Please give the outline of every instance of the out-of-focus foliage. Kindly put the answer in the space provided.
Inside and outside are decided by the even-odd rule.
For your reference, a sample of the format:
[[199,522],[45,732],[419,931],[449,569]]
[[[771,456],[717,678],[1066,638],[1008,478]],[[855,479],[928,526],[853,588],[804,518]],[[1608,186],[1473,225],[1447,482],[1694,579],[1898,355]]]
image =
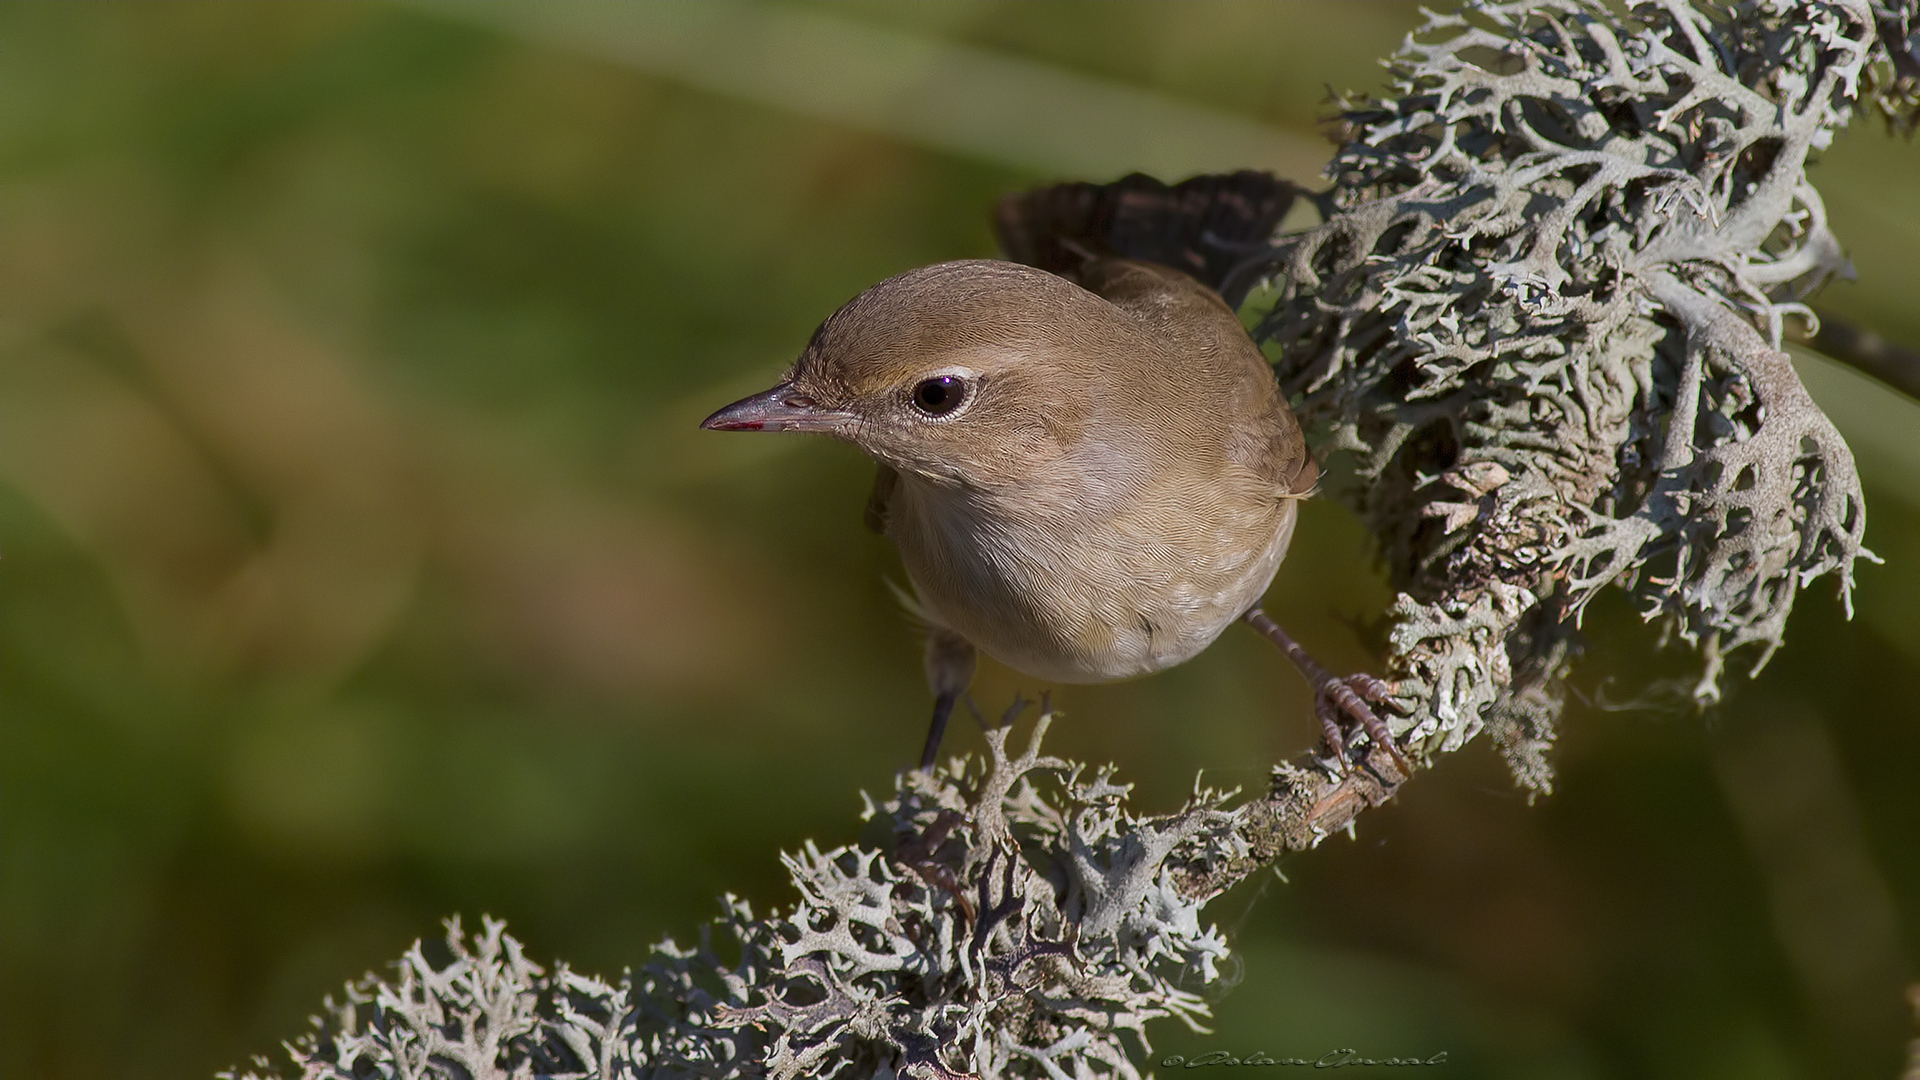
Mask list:
[[[1047,179],[748,104],[422,10],[361,4],[11,4],[0,6],[0,521],[7,556],[0,566],[0,1070],[25,1079],[199,1075],[274,1048],[341,979],[384,963],[452,910],[507,917],[533,953],[611,978],[662,936],[698,925],[727,890],[768,908],[791,902],[773,851],[844,844],[855,789],[880,790],[913,753],[925,711],[914,642],[884,586],[889,554],[857,527],[868,467],[838,446],[697,434],[705,409],[765,382],[837,303],[888,272],[990,250],[984,210],[1001,191]],[[1889,565],[1861,571],[1855,623],[1823,603],[1802,605],[1772,666],[1702,726],[1686,716],[1571,706],[1557,795],[1528,811],[1492,760],[1453,760],[1344,842],[1285,867],[1293,886],[1250,892],[1223,928],[1244,963],[1244,982],[1216,1003],[1216,1035],[1156,1032],[1162,1052],[1449,1052],[1458,1075],[1886,1076],[1908,1022],[1885,988],[1904,976],[1920,911],[1914,686],[1920,671],[1920,470],[1901,431],[1913,408],[1829,368],[1813,386],[1858,454],[1874,515],[1866,541]],[[1417,12],[1387,5],[845,4],[818,11],[1151,87],[1309,134],[1324,83],[1366,89]],[[1147,682],[1062,692],[1057,751],[1121,763],[1144,804],[1177,805],[1196,772],[1247,785],[1314,736],[1304,692],[1267,645],[1245,635]],[[1920,245],[1916,149],[1862,123],[1825,154],[1814,175],[1859,275],[1816,301],[1909,346],[1920,341],[1911,258]],[[1316,503],[1268,605],[1333,665],[1363,667],[1377,643],[1344,621],[1385,601],[1356,522]],[[1589,703],[1667,671],[1629,612],[1598,604],[1588,617]],[[989,669],[978,690],[990,711],[1022,683]]]

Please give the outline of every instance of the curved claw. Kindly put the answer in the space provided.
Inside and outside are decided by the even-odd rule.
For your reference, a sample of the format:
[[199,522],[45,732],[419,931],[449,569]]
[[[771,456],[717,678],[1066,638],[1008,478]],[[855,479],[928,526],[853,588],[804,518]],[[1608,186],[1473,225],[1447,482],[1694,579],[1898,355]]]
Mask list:
[[1316,713],[1321,721],[1324,735],[1333,754],[1344,762],[1346,749],[1342,729],[1351,724],[1359,727],[1375,745],[1385,749],[1404,777],[1411,774],[1412,768],[1400,751],[1387,726],[1368,704],[1384,705],[1391,701],[1390,686],[1376,677],[1362,673],[1340,677],[1329,676],[1316,690]]
[[1392,688],[1389,683],[1372,675],[1364,673],[1354,673],[1343,678],[1345,682],[1369,703],[1376,705],[1384,705],[1392,702]]

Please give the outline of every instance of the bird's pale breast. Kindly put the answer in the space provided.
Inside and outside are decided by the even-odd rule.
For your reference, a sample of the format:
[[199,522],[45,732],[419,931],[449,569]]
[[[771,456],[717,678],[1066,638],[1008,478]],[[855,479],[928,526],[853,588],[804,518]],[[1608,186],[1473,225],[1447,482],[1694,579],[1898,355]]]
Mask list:
[[1252,477],[1212,478],[1212,482],[1129,484],[1076,467],[1077,478],[1051,481],[1056,491],[1021,491],[1010,511],[1005,494],[991,496],[906,479],[895,495],[889,526],[927,616],[957,631],[991,656],[1035,678],[1070,683],[1113,681],[1163,670],[1195,656],[1263,595],[1284,556],[1297,517],[1294,501],[1235,487],[1259,483]]

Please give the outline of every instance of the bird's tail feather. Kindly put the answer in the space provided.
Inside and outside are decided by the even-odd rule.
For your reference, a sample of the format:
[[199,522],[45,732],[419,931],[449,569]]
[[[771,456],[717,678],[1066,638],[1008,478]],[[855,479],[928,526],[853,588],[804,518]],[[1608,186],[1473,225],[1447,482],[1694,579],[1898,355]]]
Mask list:
[[[1262,171],[1197,176],[1171,186],[1143,174],[1133,174],[1111,184],[1067,183],[1009,195],[998,204],[994,227],[1003,250],[1012,260],[1070,278],[1093,258],[1120,256],[1176,267],[1221,292],[1238,291],[1232,282],[1234,269],[1264,250],[1302,188]],[[1241,298],[1228,295],[1230,305]]]

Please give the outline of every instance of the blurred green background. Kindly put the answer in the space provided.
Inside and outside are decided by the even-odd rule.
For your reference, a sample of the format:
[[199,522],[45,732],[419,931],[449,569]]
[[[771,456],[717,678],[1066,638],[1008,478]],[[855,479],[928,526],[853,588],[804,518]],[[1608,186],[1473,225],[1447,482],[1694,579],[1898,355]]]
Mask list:
[[[1308,177],[1328,153],[1313,131],[1326,85],[1367,89],[1418,13],[1411,6],[1286,3],[659,6],[8,2],[0,7],[0,531],[0,680],[0,1069],[19,1080],[204,1076],[299,1033],[324,993],[392,959],[451,912],[503,915],[535,954],[613,976],[663,934],[689,935],[727,889],[764,906],[788,902],[776,851],[854,839],[859,790],[881,791],[917,751],[926,709],[914,635],[886,590],[893,555],[858,524],[871,466],[842,445],[695,431],[710,408],[770,382],[825,314],[872,281],[918,264],[993,252],[985,212],[999,193],[1051,179],[1263,165]],[[1159,1054],[1448,1054],[1455,1077],[1893,1077],[1904,1057],[1920,910],[1920,406],[1806,356],[1807,379],[1860,454],[1881,567],[1863,566],[1851,623],[1824,581],[1805,594],[1781,654],[1712,716],[1616,705],[1680,670],[1618,604],[1595,611],[1554,795],[1529,807],[1484,746],[1451,757],[1359,828],[1216,904],[1241,965],[1212,1034],[1155,1031]],[[1121,764],[1145,807],[1173,807],[1195,776],[1248,785],[1315,737],[1304,688],[1254,635],[1232,633],[1194,663],[1139,683],[1060,691],[1056,750]],[[1920,344],[1920,150],[1860,123],[1815,172],[1859,275],[1822,296],[1824,305],[1911,347]],[[1334,667],[1358,667],[1386,590],[1353,519],[1314,503],[1267,606]],[[1032,684],[990,667],[975,688],[988,710]]]

